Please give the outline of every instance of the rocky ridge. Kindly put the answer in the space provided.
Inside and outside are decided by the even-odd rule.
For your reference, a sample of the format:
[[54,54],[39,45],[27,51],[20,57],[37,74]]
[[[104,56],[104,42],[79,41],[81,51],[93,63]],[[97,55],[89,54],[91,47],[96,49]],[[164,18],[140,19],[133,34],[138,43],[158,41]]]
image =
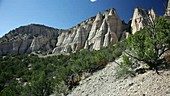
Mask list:
[[36,51],[48,51],[53,50],[57,41],[56,36],[57,38],[59,29],[56,29],[42,25],[34,24],[33,24],[26,26],[22,26],[11,31],[0,39],[0,55],[12,54],[14,55],[19,54],[30,53]]
[[10,54],[14,55],[18,54],[22,54],[37,53],[46,55],[49,54],[63,54],[78,51],[82,49],[97,50],[107,46],[112,45],[121,40],[127,38],[128,34],[131,34],[130,26],[132,28],[132,32],[133,34],[138,31],[153,20],[152,17],[155,18],[156,15],[153,9],[152,9],[148,11],[143,9],[137,8],[136,8],[134,12],[134,14],[131,23],[127,24],[123,22],[122,22],[115,9],[110,9],[105,11],[103,14],[99,12],[96,16],[90,18],[71,28],[66,30],[58,29],[53,28],[42,25],[37,24],[33,24],[25,26],[22,26],[11,31],[0,39],[0,55],[5,55]]

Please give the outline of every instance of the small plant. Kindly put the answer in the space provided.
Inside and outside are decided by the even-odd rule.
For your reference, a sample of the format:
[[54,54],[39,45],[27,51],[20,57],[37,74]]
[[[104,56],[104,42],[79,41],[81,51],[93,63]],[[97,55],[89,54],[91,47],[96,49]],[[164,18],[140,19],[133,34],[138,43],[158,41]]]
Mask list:
[[123,77],[125,77],[132,74],[132,66],[133,64],[129,57],[125,55],[122,55],[123,61],[124,62],[121,62],[117,69],[117,75],[116,75],[118,78]]
[[68,86],[64,83],[66,82],[62,81],[58,83],[57,83],[55,87],[54,94],[57,96],[64,96],[62,94],[69,92],[68,91]]
[[113,55],[115,58],[121,56],[121,54],[122,54],[120,50],[116,48],[113,52]]

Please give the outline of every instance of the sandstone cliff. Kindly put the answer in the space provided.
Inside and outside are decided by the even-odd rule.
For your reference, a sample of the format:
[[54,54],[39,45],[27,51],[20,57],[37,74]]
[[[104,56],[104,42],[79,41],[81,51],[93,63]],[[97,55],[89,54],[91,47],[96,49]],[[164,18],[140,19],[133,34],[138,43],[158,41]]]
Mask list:
[[57,39],[56,39],[58,35],[58,29],[51,28],[43,25],[33,24],[26,26],[22,26],[11,31],[0,39],[0,55],[12,54],[13,55],[19,54],[30,53],[36,51],[46,51],[53,50],[57,41]]
[[122,22],[119,17],[114,8],[109,10],[106,10],[104,14],[98,13],[97,16],[89,19],[70,29],[69,29],[65,32],[60,33],[59,38],[58,36],[58,41],[55,48],[54,47],[53,53],[65,53],[73,51],[75,51],[83,49],[91,49],[98,50],[104,47],[106,47],[110,44],[113,44],[117,42],[120,37],[121,32],[123,31],[122,29],[123,27]]
[[143,28],[144,28],[144,26],[152,24],[154,19],[155,19],[157,15],[156,14],[154,10],[153,9],[147,10],[139,8],[135,8],[134,13],[132,19],[131,27],[132,29],[132,34],[136,33],[138,31]]
[[104,47],[106,47],[117,42],[118,42],[119,39],[123,31],[123,25],[121,20],[115,10],[116,9],[105,10],[104,14],[98,13],[97,16],[88,19],[79,24],[78,25],[66,30],[56,29],[48,27],[43,25],[33,24],[27,26],[23,26],[11,31],[0,39],[0,55],[13,54],[13,55],[20,54],[35,52],[43,53],[45,54],[49,53],[60,54],[77,51],[83,49],[98,50]]
[[[25,26],[22,26],[11,31],[0,39],[0,55],[4,55],[11,54],[15,55],[18,54],[28,54],[34,52],[41,54],[64,54],[66,53],[78,51],[82,49],[97,50],[107,46],[112,45],[121,40],[127,38],[127,36],[131,33],[133,34],[141,29],[145,26],[153,23],[153,21],[156,17],[156,14],[153,9],[149,10],[139,9],[141,8],[135,8],[134,12],[133,17],[129,24],[122,22],[115,9],[110,9],[105,11],[103,14],[99,12],[96,16],[90,18],[73,27],[66,30],[52,28],[43,25],[33,24]],[[131,31],[132,28],[132,33]]]

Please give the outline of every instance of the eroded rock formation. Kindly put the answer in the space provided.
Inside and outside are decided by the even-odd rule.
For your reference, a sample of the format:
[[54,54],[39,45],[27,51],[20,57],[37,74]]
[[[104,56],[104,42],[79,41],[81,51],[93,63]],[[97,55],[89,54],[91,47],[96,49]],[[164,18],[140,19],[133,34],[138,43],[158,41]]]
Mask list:
[[0,55],[13,54],[13,55],[20,54],[35,52],[43,53],[45,54],[49,53],[60,54],[67,53],[80,50],[83,49],[98,50],[111,44],[115,44],[119,39],[123,31],[123,25],[121,20],[115,10],[116,9],[105,10],[104,14],[98,13],[97,16],[90,18],[75,26],[67,30],[56,29],[41,25],[36,24],[32,24],[27,26],[23,26],[11,31],[0,39]]
[[97,50],[107,46],[112,45],[121,40],[127,38],[128,34],[133,34],[141,29],[145,26],[153,23],[153,21],[156,17],[156,14],[153,9],[147,10],[142,9],[138,8],[135,8],[132,20],[127,24],[123,22],[122,22],[115,9],[110,9],[105,11],[103,14],[99,12],[96,16],[90,18],[71,28],[66,30],[58,29],[56,29],[42,25],[34,24],[23,26],[11,31],[0,39],[0,55],[4,55],[11,54],[15,55],[18,54],[24,54],[24,53],[28,54],[34,52],[42,54],[46,54],[50,53],[55,54],[63,54],[78,51],[82,49]]
[[143,28],[144,28],[144,26],[152,24],[154,19],[155,19],[157,15],[156,14],[154,10],[153,9],[147,10],[139,8],[135,8],[134,13],[132,19],[131,27],[132,29],[132,34],[136,33],[138,31]]
[[58,35],[58,29],[51,28],[43,25],[33,24],[26,26],[22,26],[16,29],[11,31],[0,39],[0,55],[12,54],[12,55],[28,53],[35,52],[35,51],[44,52],[46,51],[47,52],[51,50],[54,48],[57,41],[57,39],[56,39]]
[[91,49],[98,50],[104,47],[106,47],[110,44],[113,44],[117,42],[120,37],[120,35],[122,31],[122,22],[119,17],[114,8],[109,10],[106,10],[104,14],[102,14],[99,12],[96,17],[91,18],[74,27],[70,29],[69,30],[69,31],[61,33],[61,35],[59,35],[57,45],[56,43],[56,48],[54,48],[53,53],[59,53],[75,51],[83,49]]

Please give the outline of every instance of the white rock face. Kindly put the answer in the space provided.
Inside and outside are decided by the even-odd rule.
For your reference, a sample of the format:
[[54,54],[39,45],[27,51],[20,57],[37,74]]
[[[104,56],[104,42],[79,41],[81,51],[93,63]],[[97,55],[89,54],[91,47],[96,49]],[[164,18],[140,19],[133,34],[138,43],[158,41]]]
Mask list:
[[167,8],[165,13],[164,16],[170,16],[170,0],[168,0]]
[[152,24],[154,19],[156,18],[156,14],[153,9],[147,10],[142,9],[138,8],[135,8],[133,16],[131,25],[132,29],[132,34],[134,34],[145,26],[148,25]]
[[90,18],[71,28],[66,30],[58,29],[51,28],[43,25],[33,24],[27,26],[23,26],[11,31],[0,39],[0,55],[13,54],[19,54],[35,52],[46,54],[50,53],[57,54],[64,54],[66,53],[78,51],[82,49],[97,50],[107,46],[112,45],[119,41],[119,37],[120,38],[123,31],[123,26],[122,22],[114,8],[109,10],[106,10],[103,14],[99,12],[95,17]]
[[[94,22],[93,23],[92,27],[89,34],[88,40],[92,40],[96,34],[100,27],[102,23],[103,17],[104,16],[100,13],[98,13]],[[92,41],[92,43],[93,43],[93,42]]]
[[[68,48],[69,45],[70,52],[73,51],[77,51],[83,49],[98,50],[111,44],[113,44],[112,45],[116,43],[120,37],[120,33],[121,34],[123,30],[122,27],[122,22],[119,17],[114,8],[109,10],[106,10],[104,14],[102,14],[99,12],[96,17],[91,18],[85,21],[70,29],[69,28],[69,32],[60,33],[62,34],[60,36],[59,34],[57,45],[56,43],[56,48],[54,48],[53,53],[65,53],[67,52],[63,50]],[[60,49],[62,50],[57,50]]]
[[101,25],[100,28],[97,29],[96,34],[94,37],[94,38],[87,39],[89,40],[89,43],[90,41],[93,45],[94,43],[93,49],[98,50],[103,47],[107,47],[110,44],[116,44],[114,43],[118,42],[118,38],[120,37],[120,34],[122,30],[122,23],[119,17],[114,9],[110,9],[112,10],[107,10],[103,15],[103,21],[102,19],[103,23],[101,24],[99,25]]
[[[97,50],[99,50],[104,47],[115,44],[116,43],[120,40],[127,38],[128,34],[127,29],[128,31],[130,27],[126,29],[125,28],[126,24],[122,22],[114,8],[113,9],[106,10],[103,14],[99,12],[95,17],[90,18],[71,28],[66,30],[58,29],[56,29],[49,27],[43,25],[33,24],[26,26],[22,26],[16,29],[11,31],[0,39],[0,55],[13,54],[19,54],[35,52],[46,54],[50,53],[57,54],[64,54],[66,53],[78,51],[82,49]],[[149,10],[148,11],[143,9],[137,8],[135,8],[134,14],[133,16],[131,25],[132,29],[132,34],[133,34],[141,29],[145,26],[153,23],[153,21],[156,17],[156,15],[153,9]]]
[[75,26],[67,30],[60,30],[51,28],[41,25],[36,25],[36,24],[20,27],[15,30],[11,31],[9,34],[5,35],[1,41],[0,40],[0,45],[4,45],[0,47],[0,55],[11,54],[18,54],[36,52],[44,52],[46,53],[51,52],[55,54],[60,54],[72,52],[81,50],[82,49],[98,50],[104,47],[115,44],[119,40],[120,36],[123,31],[123,24],[115,10],[116,9],[105,10],[104,14],[98,13],[97,16],[90,18]]

